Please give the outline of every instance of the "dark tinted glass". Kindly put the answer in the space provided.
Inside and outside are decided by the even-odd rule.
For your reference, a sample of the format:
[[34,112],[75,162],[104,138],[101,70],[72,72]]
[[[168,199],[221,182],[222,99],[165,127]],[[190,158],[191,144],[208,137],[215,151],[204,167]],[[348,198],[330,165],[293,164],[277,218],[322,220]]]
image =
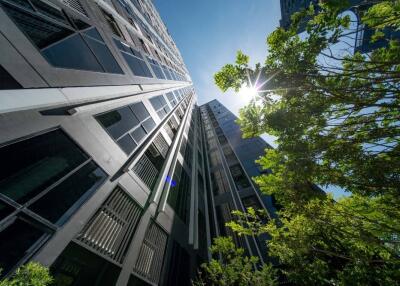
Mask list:
[[128,65],[132,71],[134,75],[146,77],[152,77],[151,74],[151,73],[144,61],[137,58],[133,56],[123,53],[122,54],[126,61]]
[[123,73],[121,69],[108,48],[105,44],[99,42],[88,37],[85,37],[88,44],[95,54],[102,65],[105,71],[111,73]]
[[137,277],[133,275],[131,275],[129,280],[127,286],[149,286],[152,285],[145,282]]
[[33,5],[34,3],[35,8],[39,11],[38,12],[48,17],[53,19],[64,23],[65,24],[69,25],[69,24],[63,13],[60,9],[56,9],[56,8],[47,4],[42,1],[38,0],[30,0]]
[[176,213],[182,220],[182,221],[186,222],[188,210],[189,210],[189,205],[190,183],[190,178],[180,164],[178,163],[175,170],[173,177],[173,181],[171,183],[171,187],[167,201],[169,205],[173,208]]
[[143,103],[139,102],[141,103],[137,103],[130,106],[133,112],[137,118],[141,121],[145,119],[150,116],[150,115]]
[[6,217],[14,211],[14,208],[0,201],[0,221]]
[[[83,30],[90,27],[90,25],[83,21],[75,17],[70,14],[68,15],[71,20],[75,26],[78,30]],[[89,31],[95,30],[96,29],[93,29]]]
[[42,51],[43,54],[50,63],[58,67],[78,69],[97,71],[102,72],[103,70],[92,52],[83,40],[80,35],[76,34]]
[[71,215],[81,206],[100,185],[106,179],[106,175],[94,162],[90,162],[49,192],[28,208],[50,221],[59,225],[61,225],[68,220]]
[[81,151],[62,131],[57,130],[22,141],[0,148],[0,157],[5,164],[0,164],[0,192],[18,202],[23,203],[32,198],[44,189],[64,176],[86,160],[89,157]]
[[[83,32],[86,35],[95,39],[99,41],[104,42],[103,38],[101,36],[97,30],[96,28],[93,28]],[[115,42],[119,42],[120,43],[119,41],[115,41]]]
[[0,64],[0,89],[18,89],[23,87],[5,70]]
[[19,218],[6,228],[0,231],[0,267],[2,270],[0,277],[8,273],[16,263],[26,255],[28,251],[33,245],[44,233],[44,232],[36,228],[22,220]]
[[86,286],[90,285],[103,286],[110,286],[115,285],[120,272],[120,268],[94,254],[80,246],[73,243],[70,243],[65,249],[50,269],[55,281],[54,285],[59,286]]
[[36,44],[38,48],[43,48],[74,33],[72,30],[63,27],[46,20],[45,20],[40,17],[31,14],[7,4],[3,6],[8,14],[14,21],[21,30]]
[[143,127],[139,126],[139,127],[135,129],[135,130],[131,132],[131,134],[134,140],[138,143],[140,143],[145,136],[146,136],[146,132]]
[[119,109],[99,115],[97,118],[101,124],[105,127],[111,136],[115,139],[119,138],[123,134],[139,124],[139,120],[135,117],[133,113],[129,107],[124,107]]
[[123,150],[126,154],[130,154],[134,149],[137,145],[134,141],[130,136],[131,135],[127,134],[126,135],[117,141],[117,142],[119,145]]
[[148,119],[142,123],[142,125],[146,131],[148,133],[152,131],[156,125],[153,119],[151,118]]

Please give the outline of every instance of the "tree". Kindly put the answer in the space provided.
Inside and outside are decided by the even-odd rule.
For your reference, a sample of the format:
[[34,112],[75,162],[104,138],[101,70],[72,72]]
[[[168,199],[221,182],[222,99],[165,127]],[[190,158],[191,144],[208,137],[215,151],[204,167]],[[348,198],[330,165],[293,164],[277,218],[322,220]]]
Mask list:
[[[245,138],[267,133],[276,136],[278,147],[273,150],[266,150],[266,154],[257,161],[265,169],[273,172],[254,179],[262,191],[274,196],[283,209],[279,213],[279,221],[273,220],[264,225],[259,214],[251,211],[243,214],[236,212],[238,220],[229,224],[234,230],[243,235],[266,233],[272,238],[268,241],[269,256],[275,256],[284,267],[285,274],[292,283],[299,285],[399,285],[400,277],[400,224],[400,159],[400,106],[399,102],[400,86],[400,42],[395,39],[386,39],[382,31],[388,28],[400,29],[400,0],[371,2],[371,6],[362,16],[362,23],[376,31],[372,41],[379,39],[387,42],[385,46],[374,50],[368,54],[352,53],[352,44],[348,43],[357,31],[350,30],[351,18],[341,13],[346,5],[345,1],[321,1],[316,10],[313,6],[292,16],[292,24],[287,30],[278,27],[267,39],[269,50],[264,65],[257,65],[253,70],[249,65],[249,58],[239,51],[236,63],[223,67],[215,76],[215,83],[224,91],[230,88],[237,90],[243,85],[256,86],[260,95],[240,111],[239,122]],[[311,182],[324,186],[335,185],[347,190],[351,195],[336,202],[332,198],[315,191]],[[303,23],[307,19],[305,35],[297,35],[299,25]]]
[[265,264],[261,270],[254,270],[258,261],[258,258],[244,256],[244,250],[236,247],[231,237],[220,237],[215,239],[214,238],[214,243],[210,250],[213,255],[220,256],[220,259],[212,259],[210,262],[202,264],[198,279],[192,284],[196,286],[213,285],[224,286],[235,285],[240,286],[261,285],[272,286],[277,285],[275,278],[276,274],[271,265]]
[[0,281],[0,286],[46,286],[53,282],[53,278],[50,276],[48,268],[45,267],[38,263],[31,262],[17,269],[15,273],[12,277],[4,279],[5,280]]
[[[215,82],[224,92],[229,86],[235,89],[255,78],[260,70],[262,78],[268,81],[264,86],[253,82],[260,91],[260,96],[248,106],[241,110],[239,122],[246,136],[254,136],[265,132],[278,137],[277,160],[285,163],[285,172],[299,184],[311,181],[324,185],[332,184],[337,185],[353,193],[372,195],[387,193],[398,194],[400,183],[399,137],[400,137],[399,115],[400,43],[396,40],[389,40],[386,47],[377,49],[366,55],[348,53],[340,57],[331,50],[332,44],[347,38],[354,32],[345,32],[350,22],[349,16],[339,16],[341,9],[334,5],[321,4],[317,14],[311,5],[307,11],[296,14],[289,30],[278,28],[266,39],[269,46],[268,56],[263,67],[253,70],[248,65],[248,58],[239,52],[236,64],[223,67],[215,76]],[[363,18],[364,22],[378,27],[382,29],[388,25],[400,27],[398,21],[384,22],[382,18],[398,17],[400,1],[386,1],[371,7]],[[298,25],[305,16],[312,17],[307,24],[307,37],[302,37],[296,34]],[[382,15],[380,25],[376,24],[376,18]],[[380,9],[384,9],[385,13],[379,13]]]

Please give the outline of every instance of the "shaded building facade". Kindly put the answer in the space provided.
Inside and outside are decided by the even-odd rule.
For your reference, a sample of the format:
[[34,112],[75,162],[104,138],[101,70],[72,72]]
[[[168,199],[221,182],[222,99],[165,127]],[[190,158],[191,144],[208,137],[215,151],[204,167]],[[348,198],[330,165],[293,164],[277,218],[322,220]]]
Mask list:
[[237,117],[217,100],[213,100],[199,107],[201,114],[205,137],[209,180],[210,184],[208,197],[210,207],[209,214],[217,224],[210,226],[212,236],[224,236],[228,235],[234,237],[236,245],[245,249],[248,254],[259,257],[264,262],[269,260],[265,241],[267,240],[267,236],[255,237],[238,237],[224,224],[232,220],[231,212],[235,210],[244,211],[251,206],[256,210],[261,209],[267,212],[267,219],[276,218],[276,207],[272,197],[262,194],[251,178],[268,172],[260,168],[254,161],[264,155],[266,149],[273,148],[260,137],[246,139],[242,138],[242,133],[239,126],[236,122]]

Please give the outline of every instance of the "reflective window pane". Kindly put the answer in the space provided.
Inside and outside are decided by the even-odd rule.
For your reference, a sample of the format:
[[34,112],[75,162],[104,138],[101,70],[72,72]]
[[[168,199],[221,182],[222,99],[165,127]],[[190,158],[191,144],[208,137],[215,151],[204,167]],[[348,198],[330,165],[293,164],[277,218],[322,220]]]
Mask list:
[[0,192],[14,200],[20,203],[24,203],[61,178],[88,159],[88,156],[81,151],[79,147],[60,130],[57,130],[41,135],[0,148],[0,157],[5,164],[0,164]]
[[136,142],[136,143],[140,143],[145,136],[146,136],[146,132],[143,127],[139,126],[139,127],[135,129],[135,130],[131,132],[131,134],[133,138]]
[[117,142],[121,148],[122,148],[125,153],[129,155],[134,149],[137,145],[134,141],[130,136],[131,135],[127,134],[126,135],[117,141]]
[[143,103],[139,102],[139,103],[134,104],[130,106],[133,112],[137,118],[141,121],[145,119],[150,116],[150,115]]
[[95,54],[106,72],[115,73],[123,73],[121,69],[108,48],[105,44],[99,42],[88,37],[85,37],[88,44]]
[[107,176],[94,162],[90,162],[86,165],[42,197],[28,208],[30,209],[48,220],[59,225],[61,225],[66,222],[69,218],[93,193],[104,181]]
[[[96,28],[92,28],[92,29],[87,30],[83,32],[84,34],[85,35],[86,35],[90,37],[99,41],[104,42],[103,38],[101,36],[97,30]],[[115,41],[115,42],[119,42],[120,43],[119,41]]]
[[81,36],[77,34],[47,48],[42,51],[43,54],[50,63],[58,67],[78,69],[97,71],[102,72],[103,70],[96,58],[92,52],[83,40]]
[[98,121],[105,127],[111,136],[115,139],[119,138],[122,135],[131,129],[139,124],[139,120],[135,117],[133,113],[129,107],[124,107],[119,109],[108,112],[97,116]]
[[144,123],[143,121],[142,125],[146,131],[147,133],[151,132],[154,128],[156,124],[155,123],[153,119],[151,118],[147,119]]
[[44,48],[51,44],[56,42],[74,33],[74,31],[53,23],[35,15],[33,15],[15,7],[7,4],[4,1],[4,8],[7,13],[14,21],[19,28],[35,43],[38,48]]

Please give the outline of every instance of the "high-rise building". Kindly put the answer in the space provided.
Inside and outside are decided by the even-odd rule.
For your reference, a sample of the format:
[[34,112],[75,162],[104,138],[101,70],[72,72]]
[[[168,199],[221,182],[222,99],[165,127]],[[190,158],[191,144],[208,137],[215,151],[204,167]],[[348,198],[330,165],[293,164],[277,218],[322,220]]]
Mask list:
[[[361,22],[361,18],[364,12],[377,2],[364,0],[348,0],[348,10],[353,12],[356,18],[357,22],[356,30],[354,36],[354,50],[363,53],[367,53],[377,48],[383,47],[388,44],[388,40],[381,39],[374,42],[370,42],[374,33],[373,29],[364,26]],[[318,12],[318,0],[280,0],[281,15],[280,26],[286,29],[291,25],[291,15],[296,12],[306,9],[312,4]],[[400,39],[400,31],[395,31],[397,30],[387,28],[383,30],[386,39]],[[306,31],[305,30],[305,21],[300,24],[299,33]]]
[[268,145],[261,139],[242,139],[234,116],[216,101],[197,108],[195,92],[182,58],[151,0],[0,0],[0,265],[2,276],[8,275],[21,265],[32,260],[50,267],[56,285],[119,285],[188,285],[200,263],[210,258],[208,248],[216,235],[232,235],[237,245],[245,248],[248,253],[267,260],[264,237],[237,237],[223,225],[231,218],[230,210],[248,207],[266,208],[270,216],[275,216],[272,198],[262,196],[250,179],[261,172],[253,162]]
[[261,169],[255,160],[265,154],[265,150],[271,148],[262,138],[258,137],[246,139],[242,138],[242,133],[239,126],[236,122],[237,117],[217,100],[213,100],[199,107],[201,114],[205,137],[206,159],[210,185],[208,195],[209,215],[216,224],[210,226],[211,236],[232,236],[237,246],[242,247],[251,255],[257,256],[263,261],[269,260],[265,242],[267,238],[266,236],[254,237],[237,237],[225,224],[233,219],[231,212],[235,210],[245,211],[249,206],[256,210],[266,210],[266,219],[276,218],[276,204],[272,197],[262,194],[251,178],[269,172]]

